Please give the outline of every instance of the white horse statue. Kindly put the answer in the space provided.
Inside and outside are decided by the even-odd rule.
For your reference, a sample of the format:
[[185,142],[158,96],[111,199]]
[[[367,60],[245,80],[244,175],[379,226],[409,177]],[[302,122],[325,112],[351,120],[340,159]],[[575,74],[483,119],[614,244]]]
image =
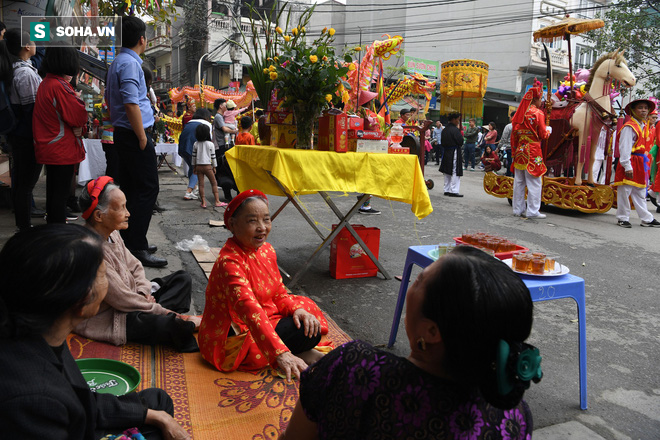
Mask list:
[[618,82],[624,87],[633,87],[636,83],[636,78],[628,68],[622,51],[617,51],[605,54],[592,67],[588,83],[585,88],[587,92],[576,109],[571,119],[571,126],[579,132],[579,152],[575,175],[575,185],[582,185],[582,174],[585,163],[588,158],[588,175],[587,182],[592,185],[594,184],[592,167],[595,157],[598,138],[601,128],[614,113],[610,98],[613,80]]

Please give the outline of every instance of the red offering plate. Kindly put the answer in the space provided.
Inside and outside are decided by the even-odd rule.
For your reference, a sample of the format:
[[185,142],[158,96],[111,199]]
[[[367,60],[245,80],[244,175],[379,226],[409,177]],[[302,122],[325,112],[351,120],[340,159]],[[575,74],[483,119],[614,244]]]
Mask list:
[[[523,253],[529,251],[529,249],[525,247],[516,244],[516,249],[512,251],[495,253],[495,257],[501,260],[510,259],[512,258],[514,254]],[[463,242],[462,237],[453,237],[453,239],[457,244],[461,244],[470,245]]]

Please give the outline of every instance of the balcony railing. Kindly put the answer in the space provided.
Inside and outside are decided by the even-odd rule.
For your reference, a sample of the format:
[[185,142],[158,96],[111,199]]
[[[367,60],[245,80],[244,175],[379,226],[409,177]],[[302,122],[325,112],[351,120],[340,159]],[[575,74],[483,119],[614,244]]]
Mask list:
[[[568,54],[563,52],[550,49],[549,51],[551,59],[551,63],[553,67],[567,69],[569,64],[568,59]],[[542,47],[538,47],[534,44],[531,48],[530,54],[531,60],[535,63],[546,65],[546,59],[545,52]]]
[[156,56],[162,53],[170,52],[172,43],[170,36],[162,35],[147,41],[147,46],[145,54],[149,56]]

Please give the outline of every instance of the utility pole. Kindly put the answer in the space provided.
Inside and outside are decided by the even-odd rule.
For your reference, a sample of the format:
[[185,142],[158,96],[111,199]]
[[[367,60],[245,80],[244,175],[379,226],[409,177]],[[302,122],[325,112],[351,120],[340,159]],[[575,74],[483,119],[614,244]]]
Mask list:
[[[230,68],[230,78],[234,81],[242,80],[242,49],[237,44],[231,43],[229,50],[229,53],[232,64]],[[232,34],[231,39],[234,41],[240,41],[241,36],[239,27],[242,23],[241,10],[241,0],[234,0],[232,7],[232,15],[234,19],[232,22]]]

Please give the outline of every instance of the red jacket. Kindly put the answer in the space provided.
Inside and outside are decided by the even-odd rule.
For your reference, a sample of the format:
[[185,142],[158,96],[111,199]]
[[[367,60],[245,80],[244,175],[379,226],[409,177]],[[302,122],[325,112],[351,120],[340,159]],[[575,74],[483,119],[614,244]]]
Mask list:
[[52,165],[68,165],[80,163],[86,157],[82,139],[75,136],[72,129],[76,127],[84,127],[87,121],[87,113],[83,101],[78,98],[71,85],[60,76],[48,74],[39,87],[36,98],[33,115],[33,127],[35,154],[38,163]]
[[543,160],[542,149],[542,140],[548,139],[549,135],[546,130],[545,119],[545,113],[531,104],[525,114],[522,123],[513,123],[511,140],[513,157],[513,165],[516,169],[523,170],[527,170],[532,176],[539,177],[543,176],[547,170]]

